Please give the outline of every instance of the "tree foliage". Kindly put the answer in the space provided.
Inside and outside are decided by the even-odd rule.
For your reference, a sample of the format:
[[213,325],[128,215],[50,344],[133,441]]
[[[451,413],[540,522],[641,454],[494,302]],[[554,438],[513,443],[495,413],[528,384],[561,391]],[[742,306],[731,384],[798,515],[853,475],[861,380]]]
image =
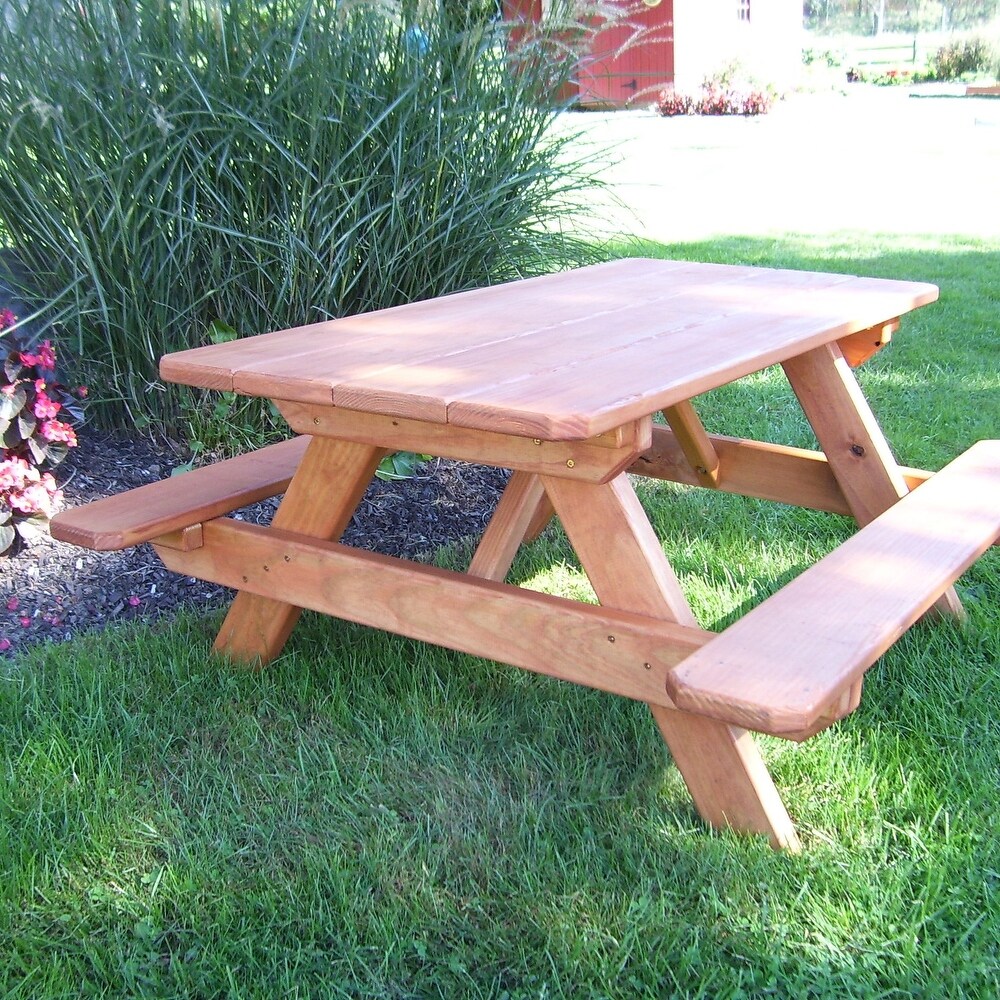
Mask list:
[[873,34],[882,31],[919,31],[973,28],[1000,17],[1000,2],[996,0],[805,0],[803,7],[805,26],[810,30],[864,34]]

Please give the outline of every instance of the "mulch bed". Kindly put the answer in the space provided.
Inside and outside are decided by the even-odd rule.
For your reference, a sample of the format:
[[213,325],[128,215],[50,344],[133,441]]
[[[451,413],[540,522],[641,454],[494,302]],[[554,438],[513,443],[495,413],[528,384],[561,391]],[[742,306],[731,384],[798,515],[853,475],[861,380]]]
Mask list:
[[[151,619],[172,614],[182,607],[213,609],[223,606],[233,595],[227,589],[165,571],[149,544],[111,553],[98,553],[54,541],[47,535],[0,561],[0,647],[7,657],[36,643],[67,640],[77,634],[129,619]],[[424,556],[451,542],[481,533],[506,481],[506,471],[436,460],[422,466],[415,477],[393,482],[374,480],[342,540],[349,545],[409,558]],[[169,450],[151,440],[103,434],[84,429],[80,444],[54,472],[64,491],[64,505],[73,506],[164,478],[179,461]],[[277,505],[277,498],[238,511],[236,516],[257,523],[268,523]]]

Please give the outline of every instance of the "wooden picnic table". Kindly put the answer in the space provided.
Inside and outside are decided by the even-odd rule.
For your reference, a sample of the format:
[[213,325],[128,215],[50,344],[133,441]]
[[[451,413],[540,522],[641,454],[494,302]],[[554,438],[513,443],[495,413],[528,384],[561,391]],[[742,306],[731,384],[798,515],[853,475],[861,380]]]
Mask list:
[[[748,729],[804,740],[857,707],[863,673],[908,626],[927,612],[962,615],[952,584],[1000,535],[1000,442],[980,442],[937,475],[898,466],[851,370],[887,342],[902,315],[937,298],[933,285],[844,275],[658,260],[628,259],[171,354],[161,359],[161,376],[171,382],[270,398],[300,438],[62,514],[53,523],[54,536],[97,549],[152,541],[168,568],[238,590],[214,646],[234,660],[266,663],[279,654],[304,607],[647,702],[702,816],[713,825],[763,833],[777,846],[798,847],[794,828]],[[718,636],[699,628],[627,474],[638,474],[852,515],[863,530]],[[511,469],[513,474],[465,574],[348,548],[337,542],[382,458],[392,450],[408,450]],[[692,398],[771,365],[781,364],[821,447],[817,452],[708,433],[697,416]],[[503,583],[520,544],[556,514],[601,603],[596,607]],[[253,499],[285,491],[270,528],[220,516]]]

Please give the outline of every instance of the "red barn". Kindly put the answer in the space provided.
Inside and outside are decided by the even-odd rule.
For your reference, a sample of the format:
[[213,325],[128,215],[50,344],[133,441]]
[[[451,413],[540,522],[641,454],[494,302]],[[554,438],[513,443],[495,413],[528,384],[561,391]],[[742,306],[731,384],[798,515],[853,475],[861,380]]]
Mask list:
[[[735,62],[762,81],[784,87],[793,84],[801,64],[802,8],[800,0],[604,0],[597,6],[587,7],[586,21],[596,30],[581,60],[571,94],[579,104],[610,107],[641,106],[652,103],[663,87],[672,86],[679,90],[696,91],[704,80]],[[573,8],[571,0],[505,0],[504,13],[509,20],[542,23],[554,20]]]

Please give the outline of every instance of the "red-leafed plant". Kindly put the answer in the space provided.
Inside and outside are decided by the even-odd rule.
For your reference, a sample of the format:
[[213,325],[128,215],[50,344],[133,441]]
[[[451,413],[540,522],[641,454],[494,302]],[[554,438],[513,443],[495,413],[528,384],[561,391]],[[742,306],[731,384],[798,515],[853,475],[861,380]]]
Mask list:
[[0,378],[0,440],[2,447],[0,466],[0,555],[6,554],[19,538],[27,538],[47,524],[61,495],[49,470],[64,459],[69,449],[78,443],[73,424],[83,420],[81,401],[87,394],[85,386],[71,391],[55,379],[56,357],[51,341],[45,340],[33,350],[24,345],[17,331],[11,329],[17,318],[7,309],[0,313],[0,357],[4,358]]
[[748,117],[767,113],[774,104],[774,96],[766,90],[760,88],[738,89],[713,81],[707,81],[697,95],[666,89],[658,97],[656,110],[661,116],[670,117],[685,115],[705,115],[709,116],[738,115]]

